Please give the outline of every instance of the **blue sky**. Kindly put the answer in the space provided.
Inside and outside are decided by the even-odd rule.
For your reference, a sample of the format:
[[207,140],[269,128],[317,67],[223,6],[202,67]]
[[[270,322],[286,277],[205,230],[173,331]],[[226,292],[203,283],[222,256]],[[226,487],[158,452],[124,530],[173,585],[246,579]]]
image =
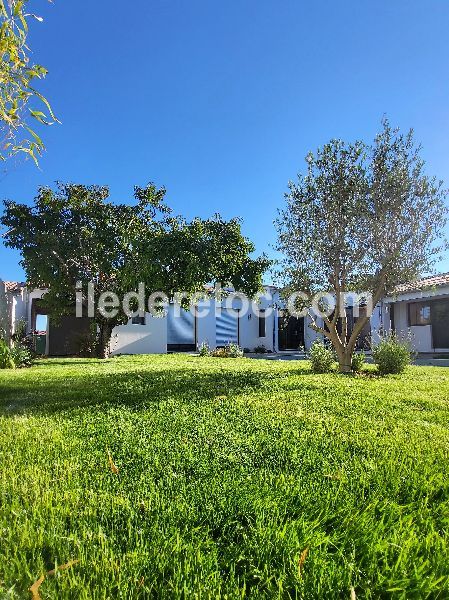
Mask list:
[[[255,242],[258,252],[268,251],[276,236],[272,224],[289,180],[304,168],[304,155],[333,137],[372,140],[384,113],[401,128],[415,127],[416,137],[422,144],[428,172],[444,180],[449,188],[449,2],[442,0],[319,1],[229,0],[221,4],[212,0],[136,0],[132,3],[105,1],[30,0],[30,9],[44,16],[44,23],[33,22],[31,43],[35,60],[49,68],[49,76],[40,89],[47,95],[63,124],[42,131],[48,149],[38,171],[31,162],[9,161],[0,174],[0,198],[31,202],[39,185],[62,181],[109,184],[113,201],[131,201],[133,186],[151,181],[167,187],[170,205],[188,218],[220,212],[225,217],[242,216],[244,232]],[[0,246],[0,277],[7,279],[23,278],[17,254]],[[438,270],[449,272],[449,255]]]

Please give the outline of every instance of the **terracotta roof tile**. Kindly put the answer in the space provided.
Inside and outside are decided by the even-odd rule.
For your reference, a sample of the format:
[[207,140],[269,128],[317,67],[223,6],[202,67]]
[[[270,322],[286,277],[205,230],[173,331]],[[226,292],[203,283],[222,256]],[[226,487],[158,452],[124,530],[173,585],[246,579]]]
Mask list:
[[5,289],[6,291],[11,292],[18,292],[25,287],[26,284],[22,282],[8,281],[4,281]]
[[449,273],[443,273],[427,277],[408,283],[397,286],[395,290],[395,294],[401,294],[409,292],[424,290],[446,285],[449,285]]

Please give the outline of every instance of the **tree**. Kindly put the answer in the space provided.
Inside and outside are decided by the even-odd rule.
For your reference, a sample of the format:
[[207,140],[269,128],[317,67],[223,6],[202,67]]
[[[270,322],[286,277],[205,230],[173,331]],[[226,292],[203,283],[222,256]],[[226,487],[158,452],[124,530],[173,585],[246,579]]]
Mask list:
[[358,337],[369,320],[369,313],[358,318],[352,331],[348,331],[348,322],[345,295],[349,292],[365,292],[371,295],[373,308],[385,294],[393,293],[396,286],[429,271],[446,245],[443,233],[447,212],[445,203],[446,193],[440,181],[426,176],[419,146],[415,144],[412,130],[403,135],[384,118],[382,128],[371,147],[359,142],[347,144],[340,140],[332,140],[314,154],[307,155],[307,174],[298,176],[298,181],[289,183],[285,209],[281,211],[277,220],[278,248],[284,255],[283,266],[285,294],[300,290],[310,296],[318,292],[331,292],[336,309],[325,317],[322,327],[310,311],[311,327],[331,341],[338,357],[341,372],[350,372],[352,357]]
[[[27,154],[37,163],[44,149],[44,145],[42,140],[29,122],[29,117],[35,122],[45,125],[50,125],[57,121],[48,101],[34,86],[34,81],[46,77],[47,69],[38,64],[30,63],[30,50],[27,43],[28,33],[28,22],[31,18],[42,22],[42,17],[26,12],[27,0],[0,0],[0,160],[4,160],[20,152]],[[33,101],[37,101],[37,105],[31,106]]]
[[50,314],[55,318],[75,312],[77,284],[83,289],[82,304],[88,305],[87,284],[94,283],[93,301],[95,308],[93,318],[98,333],[97,353],[101,358],[107,354],[112,331],[115,326],[127,322],[129,317],[121,305],[116,315],[104,314],[98,302],[102,294],[113,293],[122,299],[126,293],[137,290],[140,283],[146,286],[145,303],[152,292],[163,292],[169,297],[179,290],[190,294],[203,291],[205,284],[218,281],[234,285],[249,295],[254,295],[260,288],[262,274],[269,264],[264,257],[253,259],[249,256],[254,250],[254,245],[242,236],[238,219],[226,221],[217,215],[213,219],[205,220],[196,219],[189,223],[180,217],[173,216],[164,201],[165,189],[158,189],[151,183],[146,188],[135,187],[136,204],[114,204],[107,201],[109,193],[107,187],[59,184],[55,191],[47,187],[40,188],[33,206],[7,201],[1,223],[7,230],[4,235],[7,246],[20,250],[29,286],[49,289],[44,298]]

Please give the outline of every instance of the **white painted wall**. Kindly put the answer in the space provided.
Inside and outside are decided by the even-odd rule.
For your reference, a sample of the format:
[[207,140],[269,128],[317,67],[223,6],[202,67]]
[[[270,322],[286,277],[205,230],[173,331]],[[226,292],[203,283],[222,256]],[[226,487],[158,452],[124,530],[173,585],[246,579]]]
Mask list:
[[433,352],[432,341],[432,331],[431,325],[424,325],[422,326],[414,326],[410,327],[412,342],[414,349],[419,352]]
[[[266,295],[262,295],[257,302],[251,303],[246,315],[242,315],[240,319],[240,347],[247,348],[252,351],[255,347],[263,345],[268,351],[273,351],[275,347],[273,339],[274,328],[277,321],[276,316],[275,299],[269,293]],[[265,310],[265,336],[259,337],[259,311]]]
[[381,303],[382,323],[382,327],[384,332],[390,332],[391,330],[391,317],[390,313],[391,309],[391,305],[390,305],[383,302]]
[[[32,305],[34,299],[41,299],[47,291],[43,289],[35,289],[30,292],[28,292],[28,296],[26,308],[26,317],[28,324],[28,333],[30,333],[32,325],[31,319]],[[48,330],[48,324],[47,327]]]
[[113,329],[110,347],[111,355],[122,354],[157,354],[166,353],[167,349],[167,321],[166,317],[153,317],[150,313],[146,313],[146,318],[145,325],[138,325],[130,323],[118,326]]
[[242,316],[240,319],[240,347],[252,350],[256,347],[263,345],[268,350],[273,351],[273,338],[274,316],[274,311],[270,311],[265,318],[265,337],[259,337],[259,319],[257,314],[252,310],[250,310],[247,315]]
[[4,282],[0,280],[0,333],[5,334],[8,340],[11,332],[11,311],[9,299],[6,293],[6,290]]
[[[307,315],[304,319],[304,339],[305,349],[309,350],[314,341],[318,339],[322,341],[324,336],[321,334],[313,330],[310,326],[312,322],[311,318]],[[323,327],[323,319],[317,317],[316,321],[318,326]]]
[[375,345],[379,341],[381,333],[385,330],[385,323],[389,329],[389,316],[387,312],[386,313],[382,304],[378,304],[374,309],[372,314],[370,318],[371,336],[371,342]]
[[408,317],[407,304],[404,302],[397,302],[394,307],[394,321],[395,329],[398,335],[407,336],[409,328],[408,325]]
[[20,320],[24,320],[28,322],[28,293],[25,287],[18,292],[7,291],[4,282],[0,280],[0,326],[5,329],[7,337],[16,332],[18,323]]
[[20,320],[24,320],[28,322],[28,309],[29,295],[26,289],[27,288],[23,288],[19,294],[13,296],[13,313],[12,318],[13,334],[16,330],[17,325]]

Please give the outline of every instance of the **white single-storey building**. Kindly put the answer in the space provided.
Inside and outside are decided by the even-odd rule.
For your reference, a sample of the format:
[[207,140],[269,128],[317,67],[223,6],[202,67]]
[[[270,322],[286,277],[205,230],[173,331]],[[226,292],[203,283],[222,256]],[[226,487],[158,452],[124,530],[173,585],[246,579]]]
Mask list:
[[248,310],[242,311],[242,301],[237,298],[231,301],[219,301],[212,299],[199,302],[195,311],[187,311],[172,303],[166,307],[165,316],[156,316],[146,313],[144,318],[136,317],[127,324],[116,327],[113,331],[110,350],[112,354],[156,353],[193,351],[203,343],[207,343],[211,349],[224,346],[230,342],[251,350],[258,346],[263,346],[272,352],[277,346],[277,337],[275,324],[277,319],[276,300],[272,295],[274,288],[266,287],[267,297],[262,297],[256,307],[249,306]]
[[[272,286],[266,286],[266,297],[262,296],[257,306],[251,306],[243,313],[240,299],[219,302],[214,299],[200,302],[197,307],[197,315],[172,304],[166,307],[165,316],[154,316],[148,312],[142,317],[136,317],[129,320],[128,324],[115,327],[112,334],[110,348],[111,354],[145,354],[184,351],[194,351],[201,343],[207,343],[212,350],[232,342],[250,350],[263,345],[269,352],[278,348],[278,316],[277,303],[279,298],[277,290]],[[41,346],[49,356],[74,355],[78,350],[78,343],[89,328],[89,319],[72,316],[63,317],[57,324],[46,316],[46,311],[40,302],[46,291],[37,289],[29,290],[25,284],[16,282],[0,282],[0,311],[8,325],[9,335],[15,331],[20,320],[26,320],[28,334],[38,330],[39,336],[45,338]],[[302,338],[298,338],[298,344],[294,347],[297,349]]]
[[[266,286],[257,306],[250,304],[248,310],[242,310],[241,298],[219,301],[214,299],[198,302],[197,313],[186,311],[173,304],[167,306],[164,316],[154,316],[148,312],[144,317],[136,317],[129,320],[128,324],[117,326],[113,331],[110,348],[111,354],[142,354],[193,351],[204,342],[212,349],[232,343],[251,351],[262,346],[268,351],[297,350],[301,348],[309,349],[313,341],[321,336],[309,328],[310,318],[306,316],[297,318],[288,314],[275,286]],[[375,307],[369,323],[359,341],[359,348],[367,348],[365,341],[369,338],[375,339],[379,332],[395,330],[401,337],[410,336],[415,350],[421,353],[434,353],[449,352],[449,273],[427,278],[399,287],[395,295],[384,299]],[[28,290],[25,284],[14,282],[0,282],[0,313],[4,322],[8,323],[9,335],[14,332],[19,320],[26,320],[28,333],[40,330],[40,350],[48,356],[74,355],[78,352],[79,342],[89,329],[88,318],[64,317],[58,325],[45,316],[45,310],[39,303],[46,290]],[[356,318],[350,306],[347,313],[350,330]]]
[[383,299],[382,304],[382,317],[386,330],[394,330],[401,337],[410,336],[414,349],[421,353],[444,353],[449,352],[449,272],[424,278],[406,285],[399,286],[393,296]]

